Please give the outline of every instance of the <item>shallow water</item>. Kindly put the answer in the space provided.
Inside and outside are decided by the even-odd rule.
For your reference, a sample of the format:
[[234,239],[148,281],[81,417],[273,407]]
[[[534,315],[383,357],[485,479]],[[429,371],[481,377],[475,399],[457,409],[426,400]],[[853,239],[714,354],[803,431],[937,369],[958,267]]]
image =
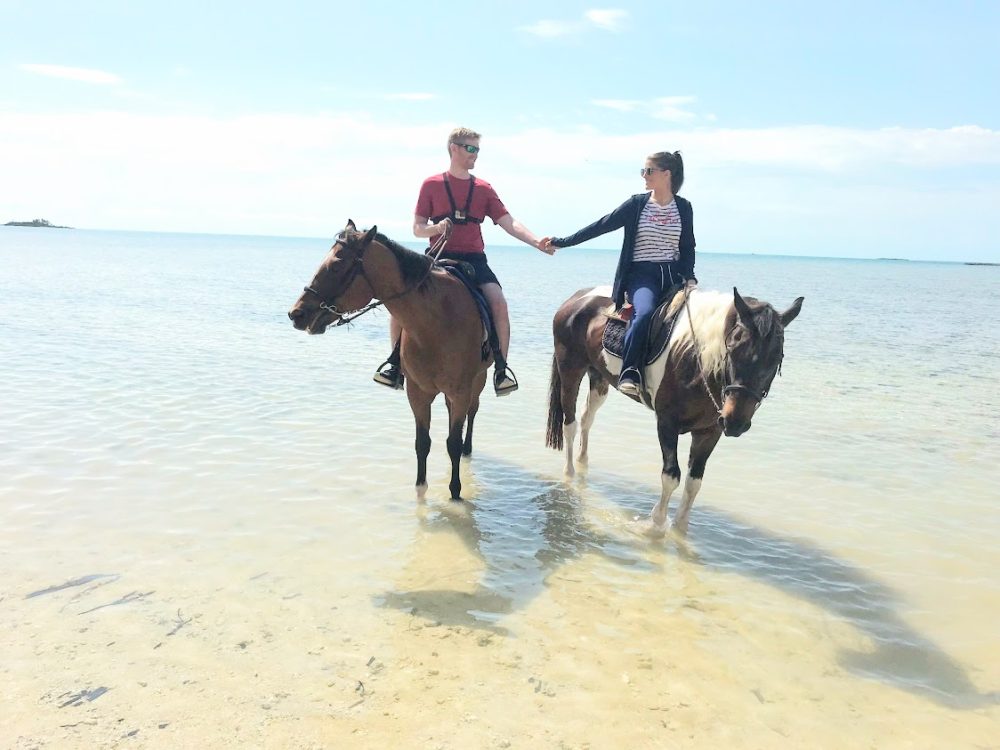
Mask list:
[[1,747],[380,747],[414,742],[431,747],[997,747],[1000,680],[995,631],[1000,608],[1000,512],[996,503],[1000,269],[942,264],[700,254],[698,275],[704,288],[739,288],[782,309],[802,294],[803,312],[787,331],[784,371],[747,436],[723,440],[710,460],[687,540],[649,541],[631,530],[659,495],[659,455],[651,413],[613,393],[593,427],[590,467],[566,483],[560,455],[543,447],[553,311],[575,289],[609,280],[616,253],[566,249],[552,259],[524,248],[498,248],[490,258],[507,290],[515,329],[511,360],[523,387],[507,400],[486,398],[476,425],[475,456],[463,464],[464,504],[448,502],[444,405],[435,405],[427,506],[415,503],[412,418],[403,396],[370,384],[371,371],[388,353],[383,312],[317,338],[294,331],[284,315],[328,248],[321,240],[42,230],[0,228],[0,672],[9,694],[0,718]]

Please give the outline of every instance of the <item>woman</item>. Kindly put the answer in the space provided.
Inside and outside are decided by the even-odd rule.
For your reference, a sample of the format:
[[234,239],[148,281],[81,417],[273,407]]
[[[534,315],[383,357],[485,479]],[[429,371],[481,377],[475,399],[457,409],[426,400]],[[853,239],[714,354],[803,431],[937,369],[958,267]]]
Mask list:
[[679,152],[660,152],[649,155],[641,172],[647,192],[633,195],[611,213],[568,237],[543,239],[541,244],[557,248],[573,246],[623,227],[625,232],[612,293],[614,303],[620,310],[628,300],[634,307],[634,315],[625,337],[622,370],[617,388],[627,395],[638,396],[641,387],[646,345],[652,315],[658,302],[670,288],[687,282],[694,285],[695,240],[693,230],[692,203],[677,195],[684,181],[683,162]]

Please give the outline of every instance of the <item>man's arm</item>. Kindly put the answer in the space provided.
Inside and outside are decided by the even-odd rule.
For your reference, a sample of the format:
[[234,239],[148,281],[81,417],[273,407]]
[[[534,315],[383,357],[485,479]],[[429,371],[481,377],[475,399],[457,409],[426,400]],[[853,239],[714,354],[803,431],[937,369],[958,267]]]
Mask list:
[[513,237],[550,255],[554,252],[554,249],[544,247],[531,231],[507,213],[496,222],[503,230]]
[[429,218],[415,213],[414,217],[413,230],[414,237],[423,238],[428,238],[437,236],[445,232],[450,222],[447,218],[435,224],[429,224]]

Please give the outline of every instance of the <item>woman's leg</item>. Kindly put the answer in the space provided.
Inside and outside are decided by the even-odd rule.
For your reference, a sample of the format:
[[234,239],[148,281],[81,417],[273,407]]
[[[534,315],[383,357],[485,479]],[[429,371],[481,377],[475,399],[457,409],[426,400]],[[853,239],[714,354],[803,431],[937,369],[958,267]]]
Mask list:
[[627,285],[629,297],[634,309],[634,313],[625,335],[622,374],[628,378],[625,372],[632,372],[639,380],[644,367],[646,344],[652,317],[661,286],[661,271],[658,264],[650,263],[635,263],[630,270]]

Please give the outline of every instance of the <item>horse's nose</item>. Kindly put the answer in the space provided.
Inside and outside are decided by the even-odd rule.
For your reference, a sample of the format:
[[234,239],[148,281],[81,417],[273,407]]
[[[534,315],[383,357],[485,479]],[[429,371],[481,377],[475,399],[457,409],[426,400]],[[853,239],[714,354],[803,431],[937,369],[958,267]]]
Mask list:
[[300,319],[303,315],[302,311],[297,308],[292,308],[287,314],[289,318],[293,323]]
[[726,436],[733,437],[738,437],[750,429],[751,424],[749,420],[745,421],[725,418],[720,416],[718,423]]

